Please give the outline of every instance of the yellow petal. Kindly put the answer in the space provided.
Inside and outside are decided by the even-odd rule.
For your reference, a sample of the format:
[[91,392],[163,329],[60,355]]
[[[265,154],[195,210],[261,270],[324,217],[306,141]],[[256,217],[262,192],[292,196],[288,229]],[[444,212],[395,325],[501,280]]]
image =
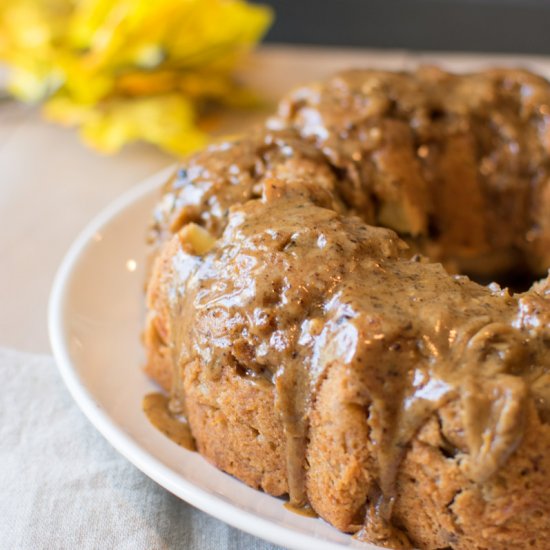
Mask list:
[[69,123],[73,122],[81,126],[81,134],[86,143],[102,152],[109,153],[115,152],[128,143],[141,140],[157,145],[175,154],[184,154],[197,149],[205,144],[206,135],[196,128],[194,120],[195,116],[192,106],[186,99],[174,94],[128,100],[115,100],[93,107],[70,105],[67,100],[53,99],[46,105],[46,114],[51,118],[60,122]]
[[50,120],[54,121],[66,126],[77,126],[86,123],[93,115],[93,109],[88,105],[75,103],[74,101],[66,96],[57,95],[53,97],[44,104],[43,111],[44,115]]
[[47,116],[64,124],[79,125],[86,141],[105,151],[115,151],[130,140],[143,139],[180,154],[204,144],[205,134],[197,127],[196,116],[205,104],[253,105],[254,96],[236,85],[232,72],[242,56],[257,42],[271,21],[271,10],[239,0],[84,0],[0,0],[0,58],[13,68],[9,90],[19,98],[35,101],[50,97],[44,109]]

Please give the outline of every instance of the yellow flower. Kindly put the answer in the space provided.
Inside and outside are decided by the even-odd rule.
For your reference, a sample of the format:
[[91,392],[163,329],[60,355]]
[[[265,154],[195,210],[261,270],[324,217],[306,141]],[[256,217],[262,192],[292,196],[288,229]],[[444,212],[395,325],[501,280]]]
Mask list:
[[248,4],[243,0],[56,0],[0,0],[0,57],[12,68],[9,89],[17,97],[26,101],[45,101],[44,110],[48,117],[62,123],[79,126],[85,140],[103,151],[114,152],[127,142],[139,139],[151,142],[177,153],[184,153],[203,144],[206,137],[196,125],[204,106],[213,102],[225,104],[248,104],[252,95],[239,87],[231,75],[241,56],[258,41],[271,21],[271,13],[266,7]]

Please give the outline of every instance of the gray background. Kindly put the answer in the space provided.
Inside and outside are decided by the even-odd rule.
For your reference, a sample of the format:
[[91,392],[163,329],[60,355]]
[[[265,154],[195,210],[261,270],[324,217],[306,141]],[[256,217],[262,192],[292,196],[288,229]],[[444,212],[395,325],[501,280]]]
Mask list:
[[256,2],[273,5],[277,16],[274,24],[267,36],[267,42],[278,42],[384,48],[401,48],[431,50],[537,53],[550,53],[550,1],[546,0],[264,0]]

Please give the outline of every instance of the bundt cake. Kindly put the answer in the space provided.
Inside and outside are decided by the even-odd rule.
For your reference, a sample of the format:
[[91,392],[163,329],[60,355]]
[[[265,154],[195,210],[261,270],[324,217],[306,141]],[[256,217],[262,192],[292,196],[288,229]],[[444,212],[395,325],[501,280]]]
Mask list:
[[510,548],[547,550],[550,538],[550,276],[533,284],[527,292],[512,292],[496,283],[485,286],[470,279],[541,278],[550,266],[550,83],[528,72],[499,69],[471,75],[452,75],[430,67],[411,73],[352,71],[292,92],[263,127],[238,140],[213,146],[187,159],[166,187],[154,213],[151,234],[156,253],[147,291],[146,372],[170,393],[170,414],[185,415],[199,452],[221,469],[273,495],[287,495],[294,506],[310,505],[323,519],[363,540],[391,548],[506,550]]

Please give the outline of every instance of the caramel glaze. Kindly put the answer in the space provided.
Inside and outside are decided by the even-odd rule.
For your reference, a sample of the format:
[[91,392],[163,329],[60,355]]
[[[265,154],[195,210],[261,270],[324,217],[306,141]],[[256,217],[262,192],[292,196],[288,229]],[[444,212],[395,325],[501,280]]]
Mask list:
[[294,505],[289,502],[284,503],[284,508],[293,513],[299,515],[306,517],[315,518],[319,516],[313,509],[310,505],[306,505],[298,507]]
[[167,184],[162,200],[155,211],[152,235],[154,241],[162,242],[187,222],[197,222],[218,237],[224,229],[229,207],[260,196],[263,177],[306,178],[333,193],[340,207],[359,216],[367,223],[392,228],[416,251],[444,264],[448,269],[489,281],[518,270],[529,270],[534,276],[543,276],[550,264],[550,83],[524,70],[496,69],[474,74],[451,74],[429,66],[411,72],[360,70],[342,72],[322,83],[304,86],[288,94],[265,127],[232,143],[217,144],[187,159],[178,174]]
[[177,418],[176,414],[170,409],[170,401],[168,397],[162,393],[154,392],[146,395],[143,400],[142,405],[143,410],[150,423],[166,436],[177,444],[189,450],[195,451],[196,447],[194,441],[189,425],[184,418]]
[[317,391],[332,366],[344,364],[361,385],[354,402],[367,416],[377,473],[366,503],[368,529],[362,532],[363,538],[396,547],[406,546],[406,537],[392,523],[396,473],[409,441],[435,410],[451,400],[460,400],[466,452],[461,467],[470,479],[483,483],[505,462],[521,441],[526,403],[534,398],[542,418],[550,418],[550,293],[547,279],[527,293],[512,295],[495,284],[485,288],[462,276],[449,276],[442,266],[411,255],[406,244],[391,230],[366,225],[357,217],[338,214],[328,193],[306,182],[271,179],[264,183],[262,197],[231,208],[226,228],[214,249],[202,257],[192,256],[178,247],[164,280],[171,310],[169,333],[175,368],[172,402],[183,412],[186,366],[196,361],[213,379],[220,376],[221,365],[233,365],[244,377],[274,386],[276,407],[284,424],[290,504],[297,507],[306,505],[307,442],[309,417],[315,406]]
[[433,67],[421,67],[413,72],[392,72],[376,70],[352,70],[343,72],[317,85],[303,86],[292,92],[281,102],[278,113],[267,124],[272,129],[293,129],[324,153],[330,164],[343,174],[341,191],[347,203],[357,208],[376,197],[375,219],[367,222],[392,228],[401,234],[411,236],[410,242],[433,260],[452,262],[458,271],[491,278],[527,266],[534,272],[544,274],[550,264],[550,84],[543,78],[524,70],[497,68],[470,74],[452,74]]

